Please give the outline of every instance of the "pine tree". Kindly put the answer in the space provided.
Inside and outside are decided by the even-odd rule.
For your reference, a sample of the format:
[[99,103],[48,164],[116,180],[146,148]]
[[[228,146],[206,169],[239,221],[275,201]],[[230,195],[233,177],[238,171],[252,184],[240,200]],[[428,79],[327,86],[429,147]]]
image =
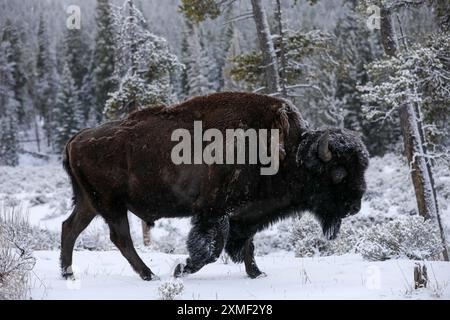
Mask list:
[[218,46],[215,47],[216,49],[214,54],[216,62],[217,68],[217,74],[218,82],[217,91],[223,91],[225,87],[225,81],[226,76],[224,73],[227,62],[228,54],[233,44],[233,38],[236,32],[234,24],[231,20],[233,16],[234,12],[234,6],[230,5],[224,14],[225,24],[220,33]]
[[68,63],[65,63],[61,77],[60,88],[57,97],[54,116],[55,137],[54,139],[57,152],[62,152],[65,145],[70,138],[81,129],[84,123],[84,117],[83,112],[79,98],[79,93],[74,79]]
[[1,40],[3,42],[10,42],[10,49],[7,58],[10,63],[12,63],[13,68],[14,86],[13,90],[14,92],[15,99],[18,103],[17,112],[17,116],[20,123],[23,123],[26,113],[26,108],[25,104],[26,96],[26,78],[23,70],[22,51],[22,43],[18,32],[16,28],[13,24],[10,19],[7,19],[3,28],[3,32]]
[[83,113],[87,118],[87,115],[91,114],[91,110],[93,106],[93,98],[94,90],[93,92],[92,67],[91,69],[92,54],[87,42],[88,36],[84,33],[83,29],[78,30],[76,29],[71,30],[67,29],[64,41],[64,63],[67,63],[79,95],[78,99],[82,105]]
[[166,40],[149,32],[142,14],[134,5],[133,0],[127,0],[124,6],[113,11],[113,22],[117,41],[115,63],[115,76],[120,79],[118,90],[110,94],[110,99],[107,100],[104,112],[108,118],[118,118],[133,110],[160,104],[170,103],[173,99],[170,83],[170,73],[180,66],[177,57],[170,53]]
[[95,85],[94,64],[93,55],[91,55],[88,60],[89,61],[87,71],[83,79],[82,85],[80,89],[80,101],[83,107],[82,108],[84,120],[86,124],[88,123],[96,125],[102,120],[102,116],[98,114],[98,110],[96,106],[95,93]]
[[201,64],[204,68],[205,76],[207,79],[209,92],[217,92],[219,87],[220,77],[221,77],[218,62],[215,56],[215,52],[214,48],[218,41],[215,34],[207,29],[203,28],[199,30],[199,37],[202,53],[201,60]]
[[223,86],[223,90],[237,91],[241,90],[244,86],[237,81],[234,80],[231,76],[231,72],[234,65],[231,61],[233,58],[242,54],[241,43],[242,40],[240,31],[232,25],[229,32],[231,33],[229,46],[225,54],[225,62],[222,68],[222,73],[224,81]]
[[37,37],[38,41],[38,47],[35,71],[36,69],[35,86],[35,99],[34,103],[40,116],[44,119],[44,128],[46,135],[48,147],[52,144],[53,132],[53,121],[52,117],[58,88],[57,81],[56,64],[54,55],[51,51],[50,46],[50,42],[45,20],[41,14],[40,18]]
[[117,85],[117,80],[114,73],[115,67],[115,38],[110,3],[109,5],[109,0],[97,0],[97,7],[96,11],[97,19],[97,32],[95,42],[93,64],[94,68],[93,72],[94,76],[93,80],[94,84],[95,104],[96,118],[99,123],[102,120],[104,107],[106,102],[109,97],[108,94],[114,91]]
[[64,40],[64,49],[65,57],[64,61],[67,63],[70,70],[72,74],[73,79],[77,88],[80,89],[83,84],[83,80],[88,72],[89,64],[85,62],[89,60],[89,47],[85,41],[85,36],[82,31],[82,29],[67,29]]
[[188,66],[187,74],[189,87],[188,96],[195,96],[204,95],[210,92],[210,84],[207,77],[208,73],[207,56],[201,45],[199,34],[198,26],[197,26],[187,21],[187,28],[188,32],[187,43],[188,55],[186,63]]
[[10,114],[4,117],[0,117],[0,165],[14,166],[18,165],[18,147],[16,117],[15,115]]
[[366,117],[366,113],[361,107],[363,103],[361,97],[361,93],[357,87],[366,84],[369,79],[366,66],[377,58],[382,55],[382,50],[381,45],[376,38],[376,34],[370,31],[365,25],[366,22],[357,11],[357,1],[351,0],[347,0],[344,5],[342,16],[338,19],[334,33],[335,38],[334,45],[333,56],[338,65],[335,68],[334,72],[337,76],[336,80],[336,103],[345,111],[344,126],[349,129],[354,130],[363,134],[362,138],[366,145],[371,155],[380,155],[385,153],[388,149],[394,147],[400,136],[400,130],[398,130],[397,124],[390,121],[386,121],[382,124],[368,121]]
[[180,87],[180,98],[181,100],[185,100],[189,95],[189,81],[188,77],[189,65],[189,55],[188,42],[189,32],[187,27],[186,26],[187,24],[185,23],[182,33],[181,52],[181,62],[183,63],[184,67],[181,72]]
[[18,156],[17,125],[17,110],[19,107],[19,103],[15,98],[15,94],[14,90],[15,86],[14,69],[15,71],[14,64],[10,62],[8,58],[12,51],[11,44],[7,41],[2,41],[0,44],[0,165],[7,165],[14,166],[18,164]]
[[184,66],[181,78],[182,98],[185,99],[193,96],[205,94],[213,91],[217,91],[220,86],[217,60],[213,61],[212,55],[207,51],[206,40],[199,27],[187,19],[186,18],[182,34],[183,36],[181,45],[182,47],[181,60]]
[[[257,37],[261,54],[261,58],[259,61],[259,69],[263,69],[264,92],[275,94],[279,92],[279,74],[277,58],[265,8],[261,0],[251,0],[252,12],[252,17],[255,23]],[[191,22],[198,23],[203,21],[207,18],[215,19],[221,15],[221,9],[228,6],[232,5],[233,0],[218,1],[214,0],[183,0],[179,8]]]

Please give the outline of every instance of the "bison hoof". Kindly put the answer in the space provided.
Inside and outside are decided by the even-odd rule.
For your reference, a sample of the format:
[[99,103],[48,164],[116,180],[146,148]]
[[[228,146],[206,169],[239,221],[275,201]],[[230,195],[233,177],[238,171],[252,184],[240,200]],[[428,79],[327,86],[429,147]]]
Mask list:
[[65,280],[75,280],[75,277],[73,273],[62,273],[62,278]]
[[66,268],[62,268],[61,273],[62,278],[66,280],[73,280],[75,279],[74,274],[71,266]]
[[185,269],[186,265],[181,263],[177,265],[174,271],[174,272],[173,276],[176,277],[180,277],[186,274],[185,271]]
[[153,275],[141,275],[141,277],[144,281],[159,280],[159,276],[158,278],[157,276],[152,274]]
[[248,276],[252,279],[262,278],[267,277],[267,274],[263,272],[259,271],[254,273],[249,273]]
[[160,280],[160,278],[149,270],[140,274],[140,276],[143,280],[147,281],[156,280]]

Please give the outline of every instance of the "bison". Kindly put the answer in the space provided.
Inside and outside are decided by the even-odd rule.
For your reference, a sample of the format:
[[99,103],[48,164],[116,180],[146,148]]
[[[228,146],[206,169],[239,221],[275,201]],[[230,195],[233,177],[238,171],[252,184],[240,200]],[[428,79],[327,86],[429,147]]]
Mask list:
[[[73,189],[74,210],[62,225],[61,248],[62,277],[72,277],[72,254],[75,241],[96,215],[102,216],[110,228],[110,238],[140,277],[146,281],[156,277],[138,255],[131,240],[127,211],[131,212],[149,224],[160,218],[191,217],[192,228],[189,233],[187,243],[189,258],[175,268],[174,275],[190,274],[215,261],[224,249],[235,263],[244,262],[246,272],[251,279],[264,275],[255,263],[253,237],[258,231],[283,218],[305,211],[313,213],[321,225],[325,236],[330,239],[336,237],[343,218],[360,211],[362,197],[366,188],[364,174],[368,164],[368,154],[361,140],[351,131],[335,128],[311,130],[296,108],[288,100],[258,94],[229,92],[197,97],[173,106],[160,106],[136,111],[121,120],[107,122],[97,127],[79,131],[67,144],[63,157],[63,165],[70,178]],[[171,151],[177,143],[170,138],[175,129],[193,130],[195,121],[201,121],[205,129],[214,128],[224,132],[228,128],[279,129],[279,139],[276,150],[279,154],[279,166],[276,175],[262,175],[260,171],[262,164],[218,164],[175,164],[171,158]]]

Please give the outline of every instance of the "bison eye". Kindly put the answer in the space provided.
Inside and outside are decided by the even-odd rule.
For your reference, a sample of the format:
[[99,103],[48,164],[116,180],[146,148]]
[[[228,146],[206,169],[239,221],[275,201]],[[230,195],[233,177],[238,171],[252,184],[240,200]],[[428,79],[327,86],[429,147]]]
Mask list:
[[336,184],[340,183],[347,175],[347,171],[342,167],[337,167],[331,171],[331,175],[333,183]]

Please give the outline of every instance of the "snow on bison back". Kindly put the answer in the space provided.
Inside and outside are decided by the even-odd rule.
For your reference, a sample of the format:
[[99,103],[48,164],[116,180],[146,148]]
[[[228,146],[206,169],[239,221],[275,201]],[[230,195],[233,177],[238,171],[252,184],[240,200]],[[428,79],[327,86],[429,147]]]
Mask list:
[[[134,112],[124,119],[104,123],[97,127],[80,131],[67,143],[63,163],[72,183],[74,195],[74,210],[62,226],[61,261],[62,273],[65,278],[72,276],[72,254],[75,241],[96,215],[101,215],[109,226],[111,239],[136,272],[146,281],[155,276],[139,257],[131,240],[127,215],[127,209],[149,224],[162,217],[192,217],[192,226],[187,242],[189,257],[185,264],[177,265],[174,276],[198,272],[205,264],[215,262],[224,248],[234,262],[244,262],[247,274],[252,278],[263,275],[255,263],[253,240],[255,233],[284,217],[307,210],[313,213],[321,224],[325,235],[330,239],[336,236],[343,217],[358,213],[365,190],[364,173],[368,165],[368,154],[361,140],[351,131],[341,129],[311,130],[292,103],[285,100],[258,94],[229,92],[197,97],[177,105],[149,108]],[[212,129],[215,137],[226,136],[227,130],[243,133],[248,143],[244,147],[244,161],[219,161],[221,153],[226,158],[228,140],[221,144],[211,136],[206,137],[207,129]],[[192,137],[198,134],[199,123],[204,132],[203,141],[183,150],[179,155],[185,162],[173,161],[173,151],[183,143],[181,135],[173,135],[180,132]],[[269,174],[262,174],[269,164],[260,157],[252,160],[251,151],[264,151],[264,146],[277,167]],[[278,132],[271,144],[270,134],[254,136],[252,132]],[[235,135],[231,144],[238,158],[238,143]],[[204,161],[208,149],[217,162]],[[211,143],[217,143],[214,152]]]

